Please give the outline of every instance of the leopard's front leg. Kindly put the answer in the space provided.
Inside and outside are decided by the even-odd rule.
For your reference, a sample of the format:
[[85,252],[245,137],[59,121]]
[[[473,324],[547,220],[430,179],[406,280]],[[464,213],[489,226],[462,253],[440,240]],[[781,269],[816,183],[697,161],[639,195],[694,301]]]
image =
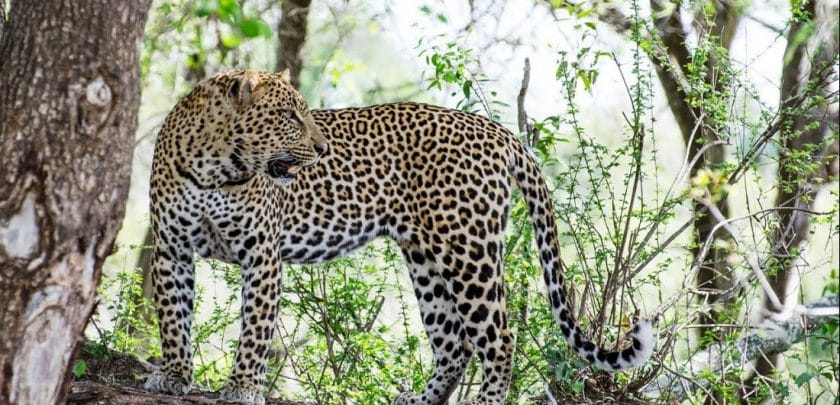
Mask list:
[[149,376],[144,385],[147,390],[178,395],[183,395],[189,392],[191,388],[193,366],[190,330],[193,317],[194,295],[194,271],[193,252],[191,246],[174,235],[164,235],[159,231],[162,227],[155,226],[155,240],[153,249],[151,270],[155,304],[159,320],[159,327],[162,350],[162,368]]
[[240,337],[233,370],[221,393],[222,399],[249,403],[264,404],[263,390],[267,364],[267,359],[278,309],[278,305],[282,275],[279,257],[274,246],[269,243],[252,247],[251,238],[247,238],[243,247],[251,247],[248,251],[239,250],[239,255],[242,266],[242,308]]

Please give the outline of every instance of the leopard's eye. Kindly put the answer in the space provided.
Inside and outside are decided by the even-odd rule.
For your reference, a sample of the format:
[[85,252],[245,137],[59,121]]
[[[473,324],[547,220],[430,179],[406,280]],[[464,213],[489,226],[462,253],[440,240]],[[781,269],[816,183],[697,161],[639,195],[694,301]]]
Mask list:
[[297,125],[301,125],[302,124],[302,120],[296,110],[286,110],[286,114],[288,119],[292,121]]

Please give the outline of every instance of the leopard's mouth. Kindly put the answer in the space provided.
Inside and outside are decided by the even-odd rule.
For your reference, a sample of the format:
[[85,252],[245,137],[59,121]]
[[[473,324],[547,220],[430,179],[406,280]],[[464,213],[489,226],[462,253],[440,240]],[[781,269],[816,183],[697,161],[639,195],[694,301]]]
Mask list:
[[286,157],[275,159],[268,162],[267,167],[267,174],[274,179],[287,180],[292,180],[302,167],[297,159]]

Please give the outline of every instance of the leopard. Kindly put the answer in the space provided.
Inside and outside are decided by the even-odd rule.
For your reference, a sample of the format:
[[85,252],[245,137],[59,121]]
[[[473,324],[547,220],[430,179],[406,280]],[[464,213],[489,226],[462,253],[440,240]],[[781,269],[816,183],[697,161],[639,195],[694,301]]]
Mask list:
[[463,404],[503,404],[511,382],[515,341],[509,323],[503,271],[505,236],[513,191],[517,186],[528,208],[551,311],[565,340],[579,356],[600,369],[611,372],[633,368],[646,362],[652,355],[655,342],[653,321],[641,319],[628,328],[623,347],[609,350],[593,343],[576,319],[565,279],[556,221],[549,188],[534,154],[504,125],[477,114],[420,103],[402,102],[355,108],[313,110],[290,82],[288,71],[274,73],[252,70],[224,71],[200,83],[177,103],[164,120],[156,141],[151,172],[152,280],[162,351],[160,368],[147,377],[145,389],[183,396],[191,390],[193,366],[190,335],[195,301],[195,257],[200,256],[238,265],[242,274],[240,332],[232,370],[219,393],[222,399],[263,405],[267,362],[279,309],[283,264],[315,264],[341,257],[381,237],[390,238],[402,253],[433,355],[434,370],[420,393],[404,390],[391,400],[393,405],[446,404],[476,354],[483,377],[477,394]]

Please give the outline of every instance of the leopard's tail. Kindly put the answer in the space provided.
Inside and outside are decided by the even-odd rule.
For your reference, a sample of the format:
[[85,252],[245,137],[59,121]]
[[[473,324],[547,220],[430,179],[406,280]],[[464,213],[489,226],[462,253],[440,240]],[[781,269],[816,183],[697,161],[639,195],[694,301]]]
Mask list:
[[648,320],[641,320],[634,325],[631,332],[632,346],[620,351],[609,351],[593,343],[577,323],[573,315],[574,309],[566,290],[564,280],[564,267],[559,255],[560,249],[554,213],[547,185],[534,158],[519,142],[515,142],[511,164],[509,169],[522,192],[530,213],[550,303],[554,315],[564,336],[581,357],[603,369],[611,372],[635,367],[644,363],[651,357],[655,343],[653,324]]

